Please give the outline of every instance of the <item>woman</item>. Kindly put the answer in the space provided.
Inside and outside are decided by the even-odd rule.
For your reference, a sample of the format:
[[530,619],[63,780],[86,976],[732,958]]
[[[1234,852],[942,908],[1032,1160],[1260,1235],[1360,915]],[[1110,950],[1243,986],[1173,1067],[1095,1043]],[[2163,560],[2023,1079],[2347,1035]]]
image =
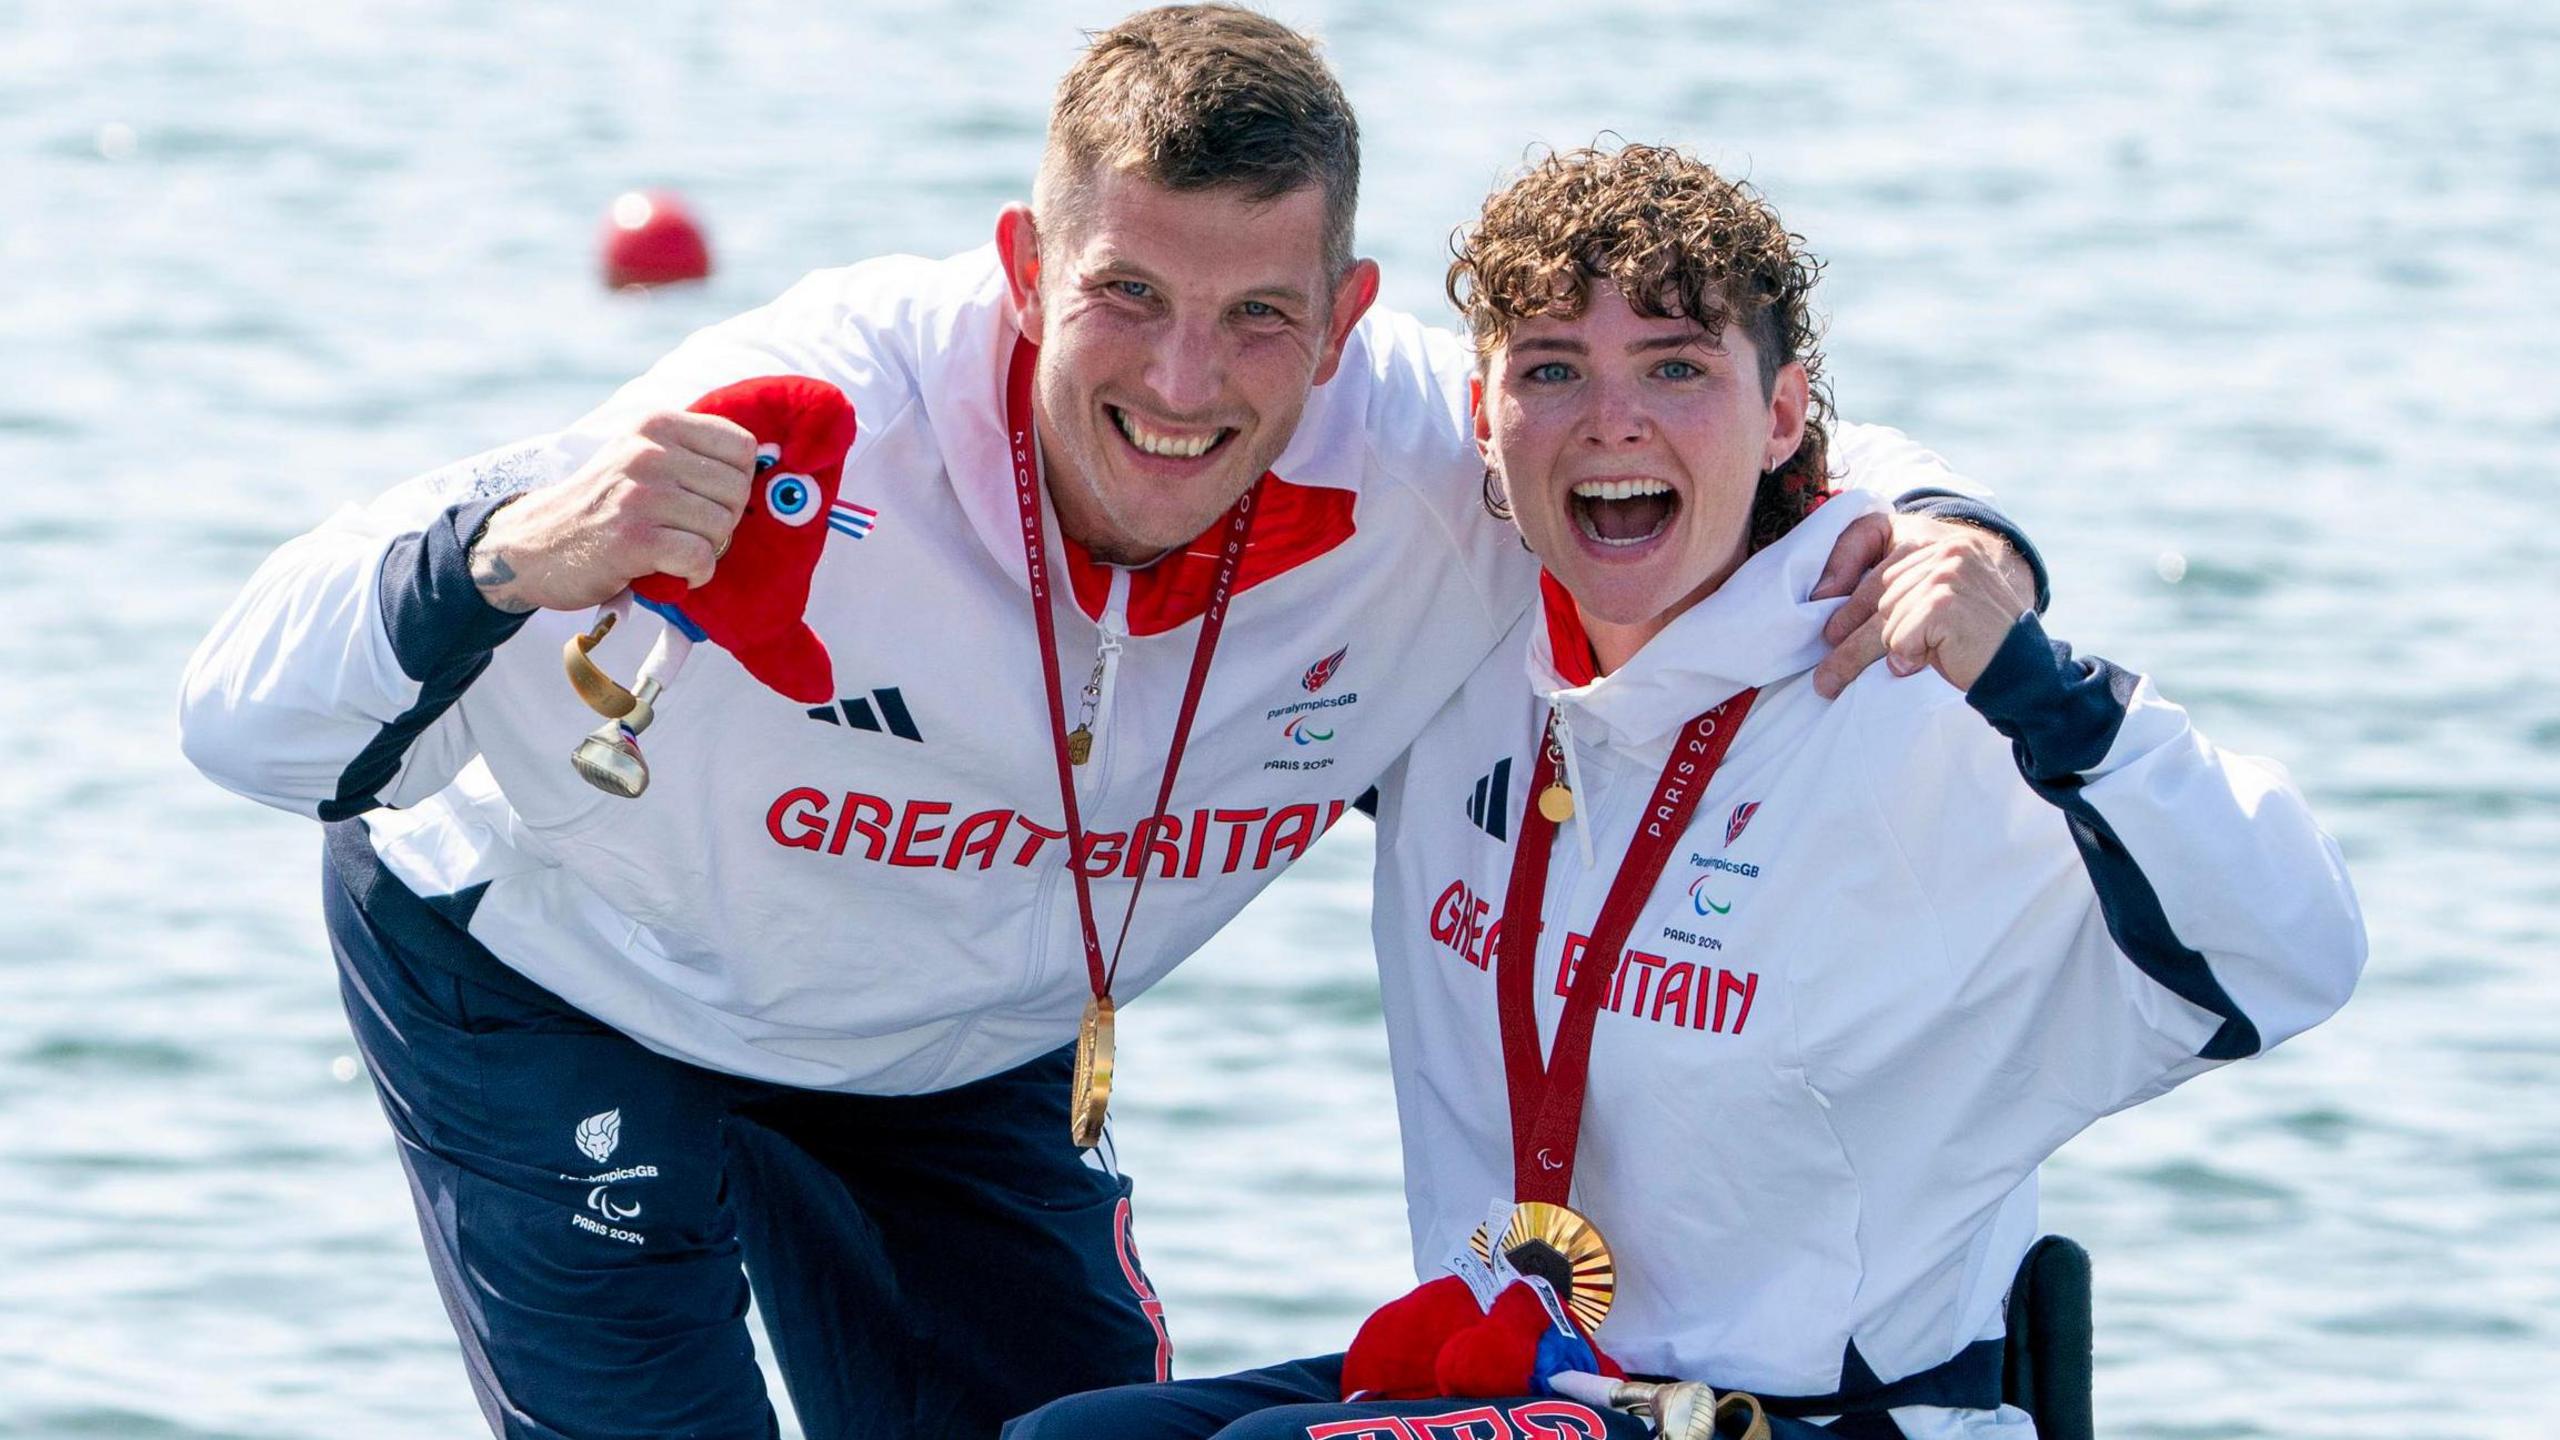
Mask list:
[[[2026,599],[1994,574],[1888,574],[1885,588],[1935,587],[1927,604],[1894,604],[1893,662],[1825,700],[1810,682],[1836,603],[1806,599],[1837,532],[1878,501],[1827,489],[1825,406],[1807,301],[1815,270],[1765,203],[1678,152],[1633,146],[1553,156],[1492,200],[1462,241],[1449,283],[1484,360],[1479,424],[1490,472],[1547,572],[1546,605],[1449,706],[1382,790],[1377,919],[1417,1269],[1431,1277],[1512,1201],[1566,1204],[1607,1240],[1616,1283],[1591,1339],[1625,1368],[1763,1396],[1779,1433],[1930,1436],[2030,1435],[2030,1421],[1998,1403],[2005,1287],[2036,1232],[2036,1166],[2090,1121],[2314,1025],[2343,1002],[2363,962],[2362,927],[2339,859],[2277,767],[2215,750],[2143,679],[2047,640]],[[1436,1281],[1372,1319],[1344,1377],[1339,1360],[1066,1400],[1015,1424],[1023,1437],[1643,1434],[1626,1416],[1532,1395],[1548,1364],[1507,1397],[1340,1405],[1345,1390],[1457,1394],[1439,1335],[1453,1282]],[[1561,1297],[1587,1322],[1609,1287],[1549,1270]]]

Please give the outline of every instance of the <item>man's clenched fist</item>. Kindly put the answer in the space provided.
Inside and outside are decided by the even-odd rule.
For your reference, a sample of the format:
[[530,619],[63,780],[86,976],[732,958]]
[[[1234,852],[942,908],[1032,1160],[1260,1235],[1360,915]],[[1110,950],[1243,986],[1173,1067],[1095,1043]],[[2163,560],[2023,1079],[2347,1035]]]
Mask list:
[[698,587],[709,580],[750,497],[757,445],[749,431],[727,419],[689,412],[664,411],[646,415],[561,484],[530,491],[495,512],[470,554],[471,574],[484,597],[500,608],[520,613],[535,609],[582,610],[604,603],[640,577],[665,572]]

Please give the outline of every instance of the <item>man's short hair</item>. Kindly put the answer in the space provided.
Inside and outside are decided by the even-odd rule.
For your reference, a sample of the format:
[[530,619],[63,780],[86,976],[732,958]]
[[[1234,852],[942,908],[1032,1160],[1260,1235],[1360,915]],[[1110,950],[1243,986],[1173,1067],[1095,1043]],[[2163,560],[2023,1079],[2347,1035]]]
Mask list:
[[1728,324],[1739,323],[1757,351],[1764,398],[1784,363],[1802,363],[1811,395],[1804,439],[1793,456],[1763,480],[1752,514],[1750,545],[1756,550],[1794,526],[1829,488],[1827,444],[1831,409],[1810,295],[1822,267],[1754,189],[1673,148],[1629,143],[1613,151],[1589,147],[1548,155],[1486,201],[1476,222],[1456,234],[1446,290],[1465,317],[1479,357],[1489,358],[1524,318],[1580,315],[1595,282],[1610,281],[1638,313],[1657,318],[1695,318],[1715,340]]
[[1091,36],[1088,50],[1061,82],[1055,99],[1034,203],[1041,215],[1073,220],[1075,190],[1105,164],[1174,191],[1232,187],[1263,203],[1312,184],[1322,186],[1326,209],[1325,259],[1330,277],[1338,279],[1351,266],[1359,166],[1357,124],[1347,99],[1309,37],[1256,12],[1219,3],[1148,9]]

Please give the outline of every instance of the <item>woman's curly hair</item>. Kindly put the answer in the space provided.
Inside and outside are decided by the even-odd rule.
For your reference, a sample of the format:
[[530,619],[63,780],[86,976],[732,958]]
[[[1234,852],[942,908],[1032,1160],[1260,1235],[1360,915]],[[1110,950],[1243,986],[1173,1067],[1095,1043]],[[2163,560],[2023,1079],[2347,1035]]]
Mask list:
[[1455,235],[1446,291],[1467,320],[1479,358],[1489,362],[1520,320],[1544,316],[1568,318],[1582,313],[1594,281],[1610,281],[1638,312],[1652,318],[1694,317],[1715,340],[1728,323],[1740,323],[1757,350],[1764,397],[1787,361],[1803,365],[1811,392],[1804,437],[1794,454],[1762,479],[1752,512],[1748,545],[1755,551],[1787,532],[1817,505],[1830,487],[1827,447],[1831,406],[1809,297],[1822,267],[1751,186],[1723,178],[1705,163],[1672,148],[1630,143],[1612,151],[1591,147],[1550,154],[1485,202],[1478,219]]

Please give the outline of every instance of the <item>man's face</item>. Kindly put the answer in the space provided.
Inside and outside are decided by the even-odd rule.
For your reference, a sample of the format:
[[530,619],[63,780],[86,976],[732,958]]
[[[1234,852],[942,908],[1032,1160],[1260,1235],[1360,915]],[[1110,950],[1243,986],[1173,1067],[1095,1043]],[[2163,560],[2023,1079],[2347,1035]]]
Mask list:
[[1650,635],[1718,584],[1745,558],[1748,520],[1761,471],[1792,453],[1802,433],[1801,366],[1783,366],[1775,393],[1763,393],[1754,343],[1740,325],[1727,325],[1715,342],[1692,320],[1643,317],[1609,283],[1595,283],[1582,314],[1568,319],[1544,317],[1520,321],[1488,365],[1478,424],[1489,458],[1503,477],[1518,526],[1549,571],[1571,592],[1586,618]]
[[1025,332],[1039,344],[1036,415],[1051,495],[1064,530],[1105,560],[1139,563],[1198,537],[1272,464],[1294,433],[1312,387],[1331,378],[1348,333],[1376,292],[1376,267],[1363,260],[1335,284],[1324,267],[1325,206],[1321,188],[1310,185],[1263,203],[1230,189],[1175,191],[1105,167],[1083,186],[1069,212],[1034,230],[1027,211],[1009,211],[998,236]]

